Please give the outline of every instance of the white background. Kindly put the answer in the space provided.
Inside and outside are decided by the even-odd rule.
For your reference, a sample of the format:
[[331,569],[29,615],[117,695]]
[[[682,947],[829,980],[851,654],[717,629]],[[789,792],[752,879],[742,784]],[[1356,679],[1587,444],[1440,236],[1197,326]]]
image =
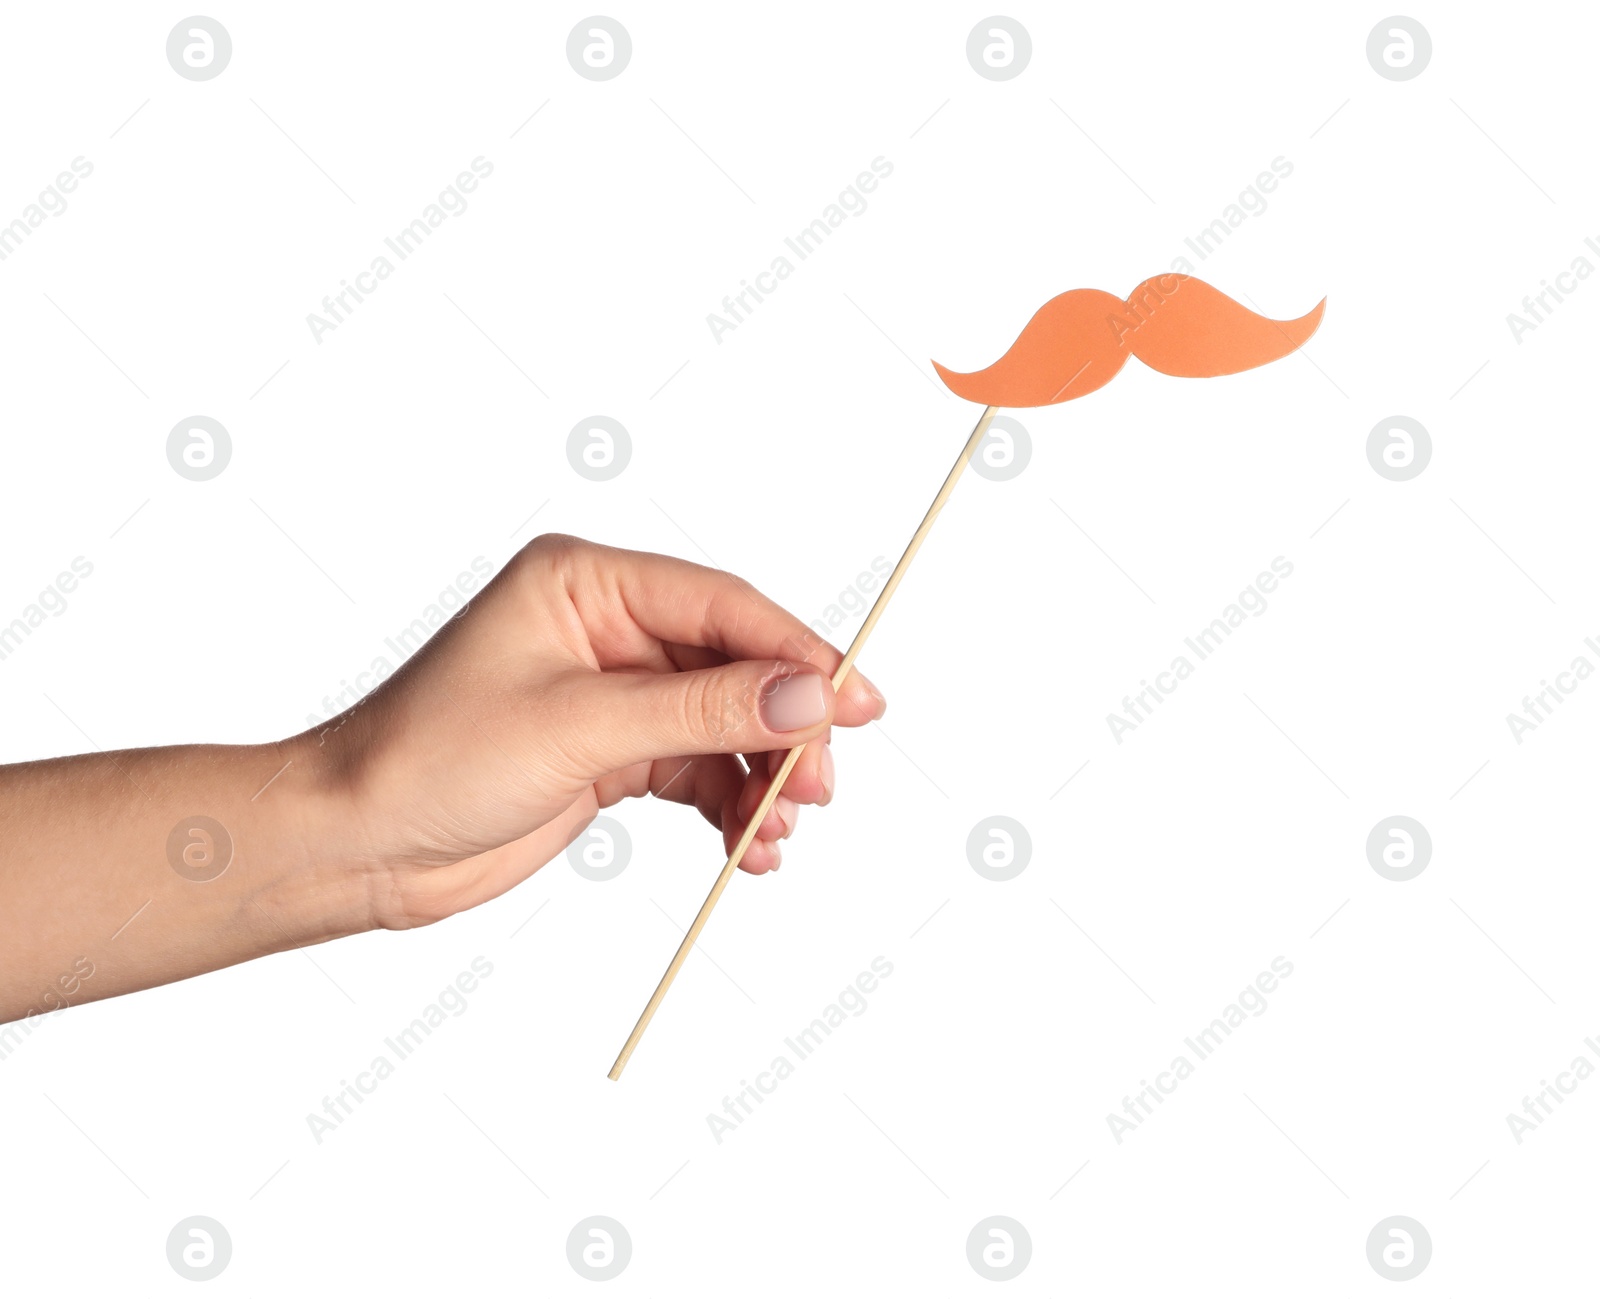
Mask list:
[[[1592,755],[1600,684],[1585,684],[1519,746],[1504,719],[1599,634],[1591,371],[1600,286],[1589,280],[1519,345],[1505,319],[1600,233],[1592,153],[1594,16],[1569,5],[1422,9],[1433,61],[1414,81],[1380,78],[1364,51],[1381,9],[1349,5],[1019,5],[1033,60],[1013,81],[985,81],[966,62],[971,5],[621,6],[633,60],[614,81],[584,81],[566,62],[571,6],[222,6],[233,61],[215,81],[182,80],[163,53],[177,8],[9,6],[0,58],[0,219],[10,221],[80,155],[94,173],[0,268],[5,433],[0,622],[12,619],[77,555],[95,572],[0,668],[0,758],[194,740],[254,742],[297,732],[477,555],[497,565],[541,529],[676,554],[738,571],[809,620],[907,539],[978,412],[937,388],[925,357],[970,370],[994,360],[1042,301],[1073,286],[1127,293],[1282,156],[1294,171],[1198,273],[1275,317],[1329,307],[1305,355],[1209,384],[1128,369],[1087,400],[1020,414],[1035,450],[1014,480],[965,479],[862,661],[892,705],[883,725],[837,737],[839,798],[804,817],[779,876],[736,879],[620,1085],[604,1074],[721,862],[716,837],[685,808],[625,805],[634,858],[613,883],[586,882],[561,858],[498,902],[420,933],[371,935],[54,1016],[4,1061],[6,1285],[18,1293],[192,1294],[165,1259],[168,1230],[193,1213],[225,1224],[235,1252],[213,1293],[590,1293],[565,1256],[568,1230],[593,1213],[624,1223],[634,1247],[614,1294],[988,1293],[964,1246],[979,1219],[1009,1215],[1034,1244],[1016,1293],[1387,1294],[1364,1252],[1373,1225],[1398,1213],[1424,1224],[1434,1248],[1416,1294],[1533,1294],[1588,1282],[1600,1081],[1589,1080],[1519,1145],[1505,1121],[1596,1033]],[[320,1145],[305,1120],[477,956],[495,966],[468,1006]],[[1120,746],[1105,719],[1280,554],[1295,570],[1248,623]],[[495,168],[458,215],[320,344],[307,317],[479,155]],[[880,155],[894,173],[794,276],[719,344],[704,319]],[[1118,1144],[1108,1117],[1279,955],[1294,974],[1146,1123]],[[706,1120],[879,955],[895,970],[846,1025],[719,1145]],[[586,482],[566,462],[568,430],[593,413],[621,420],[635,449],[620,478]],[[222,421],[235,449],[221,477],[195,484],[168,467],[167,431],[195,413]],[[1420,819],[1434,840],[1428,869],[1398,884],[1368,865],[1367,832],[1394,813]],[[966,835],[991,814],[1026,825],[1034,855],[1019,878],[996,884],[968,865]],[[1428,427],[1432,463],[1401,484],[1367,464],[1368,431],[1394,413]]]

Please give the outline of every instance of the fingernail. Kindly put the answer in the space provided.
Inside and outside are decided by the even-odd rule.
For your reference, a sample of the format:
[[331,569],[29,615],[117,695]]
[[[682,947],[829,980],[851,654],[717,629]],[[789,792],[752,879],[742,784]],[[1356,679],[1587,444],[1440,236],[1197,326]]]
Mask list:
[[794,800],[785,795],[780,794],[775,801],[774,807],[784,827],[781,838],[788,838],[793,832],[797,824],[798,816],[798,806]]
[[786,732],[807,728],[824,720],[827,712],[823,678],[817,673],[801,672],[785,678],[774,685],[765,693],[761,702],[761,713],[764,724],[773,732]]
[[835,786],[835,764],[830,743],[824,743],[821,748],[820,771],[820,778],[823,786],[826,799],[831,801]]

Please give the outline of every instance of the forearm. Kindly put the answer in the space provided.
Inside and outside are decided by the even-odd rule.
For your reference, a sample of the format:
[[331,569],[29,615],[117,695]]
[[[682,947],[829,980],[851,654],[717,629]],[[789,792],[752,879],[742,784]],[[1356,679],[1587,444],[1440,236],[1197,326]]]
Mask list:
[[255,746],[183,746],[80,756],[0,767],[0,1005],[0,1022],[172,981],[292,947],[316,943],[371,927],[364,874],[349,845],[350,823],[336,776],[314,740]]

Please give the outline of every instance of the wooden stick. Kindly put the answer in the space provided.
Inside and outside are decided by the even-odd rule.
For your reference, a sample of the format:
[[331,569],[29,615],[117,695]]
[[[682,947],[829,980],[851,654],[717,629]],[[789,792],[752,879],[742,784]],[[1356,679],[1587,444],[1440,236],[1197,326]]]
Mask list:
[[[609,1079],[618,1080],[620,1076],[757,832],[805,748],[804,744],[790,750],[756,809],[609,1072]],[[835,692],[840,688],[962,474],[1000,408],[989,405],[984,412],[831,679]]]

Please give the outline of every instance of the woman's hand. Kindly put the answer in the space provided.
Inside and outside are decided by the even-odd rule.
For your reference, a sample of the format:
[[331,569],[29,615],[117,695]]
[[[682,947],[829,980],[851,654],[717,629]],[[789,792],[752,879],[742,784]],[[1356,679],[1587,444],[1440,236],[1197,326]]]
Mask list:
[[828,680],[842,656],[739,578],[684,562],[552,536],[531,543],[391,680],[332,722],[276,745],[191,745],[90,754],[0,766],[0,1024],[377,927],[404,928],[429,923],[502,894],[563,850],[599,808],[646,793],[693,805],[734,844],[788,748],[812,740],[742,862],[754,874],[774,869],[803,802],[827,803],[834,789],[830,726],[860,726],[882,714],[883,698],[854,672],[836,698]]
[[797,619],[736,577],[676,559],[608,548],[565,536],[545,536],[531,543],[394,677],[343,716],[297,739],[343,774],[376,924],[393,929],[428,923],[504,893],[563,850],[599,809],[646,793],[696,807],[732,850],[787,749],[812,740],[741,862],[754,875],[779,867],[780,841],[795,830],[800,804],[830,802],[835,782],[830,726],[860,726],[884,713],[883,696],[854,670],[836,698],[829,681],[842,656]]

